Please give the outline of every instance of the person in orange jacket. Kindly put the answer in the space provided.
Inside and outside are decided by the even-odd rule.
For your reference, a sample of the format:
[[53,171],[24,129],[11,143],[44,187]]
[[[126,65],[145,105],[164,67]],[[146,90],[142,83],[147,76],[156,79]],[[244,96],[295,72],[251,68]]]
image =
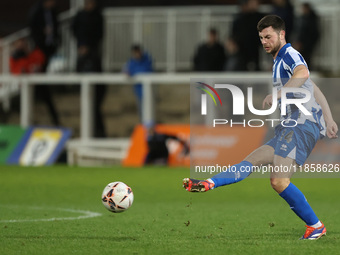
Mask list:
[[15,42],[14,47],[15,48],[10,58],[10,69],[11,73],[15,74],[36,73],[41,72],[42,70],[43,65],[45,64],[46,58],[44,54],[38,47],[31,51],[30,52],[27,41],[24,39],[19,39],[19,40]]

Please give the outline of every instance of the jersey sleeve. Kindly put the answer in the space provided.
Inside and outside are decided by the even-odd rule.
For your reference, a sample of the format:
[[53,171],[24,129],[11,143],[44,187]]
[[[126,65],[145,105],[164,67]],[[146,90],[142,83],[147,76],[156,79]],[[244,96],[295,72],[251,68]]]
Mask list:
[[286,65],[285,65],[292,74],[294,70],[297,66],[302,65],[307,66],[304,59],[303,58],[301,54],[296,51],[292,51],[294,52],[290,52],[286,53],[284,57],[283,56],[283,60]]

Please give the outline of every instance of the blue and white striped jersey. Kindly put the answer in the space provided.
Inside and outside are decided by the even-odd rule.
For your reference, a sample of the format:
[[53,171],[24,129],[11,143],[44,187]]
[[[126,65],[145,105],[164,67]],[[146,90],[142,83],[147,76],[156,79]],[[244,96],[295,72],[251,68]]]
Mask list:
[[[308,67],[306,63],[301,54],[292,47],[290,43],[288,43],[282,47],[274,61],[273,70],[273,86],[279,90],[286,84],[293,74],[294,69],[298,66],[301,65]],[[311,93],[312,97],[308,102],[302,105],[313,114],[309,116],[302,113],[300,111],[295,105],[287,105],[286,115],[281,117],[281,121],[284,120],[288,121],[291,120],[295,120],[299,124],[304,124],[306,120],[310,120],[310,121],[318,124],[321,133],[325,136],[325,124],[324,119],[322,113],[321,107],[316,101],[314,95],[314,89],[313,84],[309,78],[302,86],[302,88],[307,89]],[[289,98],[302,98],[306,96],[301,93],[288,93],[287,96]]]

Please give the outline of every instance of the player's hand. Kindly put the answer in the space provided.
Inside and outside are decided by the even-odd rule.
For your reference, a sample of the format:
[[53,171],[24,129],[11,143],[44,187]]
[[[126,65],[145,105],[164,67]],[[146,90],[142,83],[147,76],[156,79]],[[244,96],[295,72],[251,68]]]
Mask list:
[[337,131],[338,133],[338,127],[336,123],[333,120],[327,123],[326,124],[327,128],[326,129],[326,133],[329,138],[332,139],[338,138]]
[[270,95],[267,95],[265,99],[264,98],[262,106],[263,108],[264,109],[266,105],[270,106],[271,107],[273,102],[273,98],[272,94],[268,94]]

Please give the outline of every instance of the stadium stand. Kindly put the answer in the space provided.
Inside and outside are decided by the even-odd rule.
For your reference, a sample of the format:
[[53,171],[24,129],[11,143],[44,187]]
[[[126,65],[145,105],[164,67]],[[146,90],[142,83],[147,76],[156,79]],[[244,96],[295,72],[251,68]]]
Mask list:
[[[32,84],[45,83],[52,85],[80,85],[80,95],[65,95],[58,97],[59,104],[57,108],[64,113],[61,122],[70,126],[75,131],[74,136],[85,140],[91,138],[92,134],[91,119],[92,104],[90,84],[100,81],[111,86],[109,98],[104,106],[104,113],[111,130],[107,132],[109,137],[126,137],[130,135],[134,126],[138,121],[137,115],[132,113],[123,117],[117,114],[123,110],[112,103],[112,98],[117,99],[117,105],[124,105],[124,110],[133,112],[136,108],[129,96],[130,89],[127,85],[131,85],[133,81],[122,74],[117,74],[121,69],[130,53],[129,49],[130,45],[136,42],[142,43],[150,52],[155,60],[155,69],[159,72],[166,72],[162,74],[157,73],[133,78],[143,82],[145,92],[144,117],[143,122],[155,119],[164,122],[189,122],[189,102],[185,102],[184,97],[189,95],[188,84],[194,74],[190,73],[194,46],[205,38],[207,29],[212,26],[216,27],[221,33],[221,38],[225,38],[229,33],[233,16],[238,10],[237,6],[206,6],[202,7],[180,7],[108,8],[103,11],[105,19],[105,35],[103,45],[103,68],[105,72],[103,75],[78,75],[74,74],[76,58],[76,39],[72,36],[70,26],[76,10],[70,10],[59,15],[62,43],[57,55],[49,68],[49,75],[13,76],[9,75],[8,61],[13,43],[17,40],[29,36],[29,31],[25,29],[1,39],[0,45],[2,74],[0,78],[0,102],[4,111],[11,111],[10,99],[21,94],[21,107],[20,114],[12,118],[12,122],[27,126],[31,124],[37,124],[45,123],[33,118],[32,112],[37,110],[32,105],[33,101],[31,89]],[[322,35],[314,60],[319,69],[335,74],[340,73],[339,52],[337,42],[340,35],[338,28],[340,24],[340,8],[330,5],[316,6],[321,19],[321,31],[328,27],[332,32],[326,37]],[[215,77],[232,77],[239,74],[227,73],[209,74]],[[269,78],[268,73],[247,73],[248,75]],[[267,70],[268,66],[267,59],[262,55],[262,68]],[[127,144],[123,142],[117,157],[123,155]],[[265,5],[260,7],[263,12],[269,12],[270,6]],[[81,155],[92,154],[90,149],[77,153]],[[157,88],[157,98],[152,97],[152,91]],[[177,90],[171,89],[167,86],[157,85],[171,85],[176,86]],[[178,105],[172,103],[181,96],[183,100],[178,100]],[[66,107],[69,103],[74,107]],[[110,147],[99,143],[103,147]]]

